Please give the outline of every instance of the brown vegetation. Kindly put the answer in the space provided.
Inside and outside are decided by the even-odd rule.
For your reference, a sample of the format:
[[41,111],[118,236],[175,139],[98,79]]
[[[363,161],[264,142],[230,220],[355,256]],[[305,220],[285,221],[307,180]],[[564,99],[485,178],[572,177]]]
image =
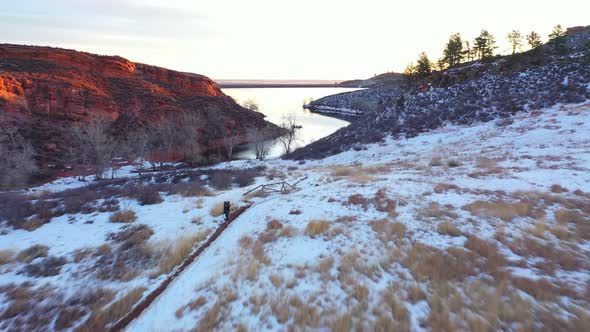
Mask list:
[[330,224],[328,221],[322,220],[311,220],[308,224],[305,229],[304,234],[312,238],[325,234],[330,228]]
[[126,210],[122,210],[112,213],[108,220],[112,223],[129,223],[134,221],[138,218],[137,217],[134,211],[129,209],[124,209]]

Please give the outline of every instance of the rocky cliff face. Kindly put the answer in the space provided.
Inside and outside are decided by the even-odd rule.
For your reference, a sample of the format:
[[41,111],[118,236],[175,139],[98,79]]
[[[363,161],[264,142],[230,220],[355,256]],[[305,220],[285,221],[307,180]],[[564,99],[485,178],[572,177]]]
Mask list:
[[213,131],[209,122],[224,123],[231,132],[243,136],[246,125],[260,128],[270,126],[263,118],[262,114],[244,109],[223,93],[215,82],[205,76],[180,72],[133,62],[117,56],[103,56],[56,48],[0,44],[0,122],[8,121],[18,126],[25,137],[31,139],[39,154],[38,158],[41,162],[58,160],[64,149],[62,130],[73,124],[90,120],[94,116],[101,115],[118,122],[119,129],[131,127],[139,122],[146,123],[157,121],[168,113],[185,111],[197,113],[203,121],[204,144],[219,138],[219,130]]

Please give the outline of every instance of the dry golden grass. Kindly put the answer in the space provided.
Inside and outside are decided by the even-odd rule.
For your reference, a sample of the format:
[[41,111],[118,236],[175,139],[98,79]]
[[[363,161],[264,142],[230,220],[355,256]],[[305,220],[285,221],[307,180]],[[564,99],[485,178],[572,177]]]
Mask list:
[[214,204],[210,211],[210,215],[214,217],[218,217],[224,214],[224,202],[218,202]]
[[158,265],[157,275],[160,275],[169,273],[177,266],[181,264],[192,251],[196,245],[205,240],[209,234],[211,230],[204,230],[192,236],[186,236],[178,239],[172,244],[158,244],[154,250],[162,253]]
[[308,224],[305,229],[304,234],[312,238],[325,234],[330,228],[330,224],[328,221],[322,220],[311,220]]
[[250,281],[256,281],[260,268],[260,262],[257,260],[251,260],[248,264],[246,271],[246,279]]
[[11,250],[0,250],[0,266],[13,262],[15,258],[15,252]]
[[511,221],[517,217],[531,217],[542,216],[535,208],[531,202],[527,201],[523,201],[512,203],[501,200],[495,201],[475,201],[462,207],[462,209],[470,212],[474,215],[482,217],[492,217],[500,219],[507,222]]
[[[210,211],[210,215],[214,217],[218,217],[222,215],[223,215],[224,203],[225,202],[216,202]],[[232,213],[239,207],[234,202],[230,201],[230,213]]]
[[282,324],[288,321],[291,315],[289,303],[285,297],[280,297],[282,298],[277,298],[273,299],[270,303],[271,312],[277,320],[278,322]]
[[539,238],[545,239],[546,238],[545,234],[548,229],[547,223],[543,220],[539,220],[534,223],[532,227],[527,228],[526,231],[535,236]]
[[24,250],[23,250],[17,255],[16,259],[21,262],[28,263],[32,262],[35,259],[41,257],[47,257],[49,248],[47,246],[39,245],[34,245]]
[[354,173],[354,169],[357,167],[343,166],[336,166],[330,173],[331,176],[336,177],[345,177],[350,176]]
[[269,196],[269,194],[268,193],[261,190],[257,190],[246,195],[244,197],[245,200],[250,200],[253,198],[265,198]]
[[408,292],[407,296],[408,300],[412,303],[416,303],[418,302],[426,299],[426,295],[421,288],[416,285],[412,285],[408,287],[407,292]]
[[266,226],[267,231],[279,230],[280,229],[284,226],[282,224],[279,220],[275,219],[271,219],[271,220],[267,222],[267,228]]
[[297,235],[298,234],[298,230],[295,228],[291,226],[286,226],[281,229],[280,234],[281,237],[286,237],[291,238]]
[[124,210],[117,211],[112,214],[109,218],[110,223],[129,223],[134,221],[138,218],[137,217],[134,211],[129,209],[122,209]]
[[254,242],[254,241],[250,236],[246,235],[245,235],[240,238],[239,242],[242,249],[245,250],[250,248]]
[[220,303],[216,302],[213,306],[206,311],[202,319],[198,323],[194,329],[195,332],[207,332],[211,331],[216,330],[222,319],[222,307]]
[[135,288],[127,293],[122,297],[107,308],[103,309],[100,307],[95,307],[89,319],[76,329],[77,332],[83,332],[102,331],[107,330],[108,325],[116,322],[129,312],[134,305],[141,299],[146,289],[144,288]]
[[383,242],[386,243],[389,241],[400,240],[404,238],[406,234],[407,227],[403,224],[399,222],[392,222],[386,219],[380,219],[378,220],[374,220],[369,223],[374,232],[377,233],[377,237]]
[[441,223],[438,226],[438,231],[440,234],[447,235],[455,237],[461,236],[462,234],[461,230],[454,224],[446,221]]
[[283,281],[284,281],[282,276],[276,274],[272,274],[268,277],[275,288],[279,288],[282,285]]
[[369,293],[369,289],[365,286],[356,284],[354,288],[353,293],[354,298],[358,301],[362,303],[366,303],[368,301]]
[[198,197],[195,202],[195,206],[197,209],[201,209],[203,208],[204,200],[202,197]]
[[441,205],[435,202],[430,202],[427,206],[420,209],[417,216],[419,219],[430,218],[438,219],[449,218],[454,219],[458,218],[458,214],[452,211],[455,209],[452,205]]
[[330,325],[331,332],[332,331],[343,331],[341,332],[348,331],[352,331],[353,329],[353,319],[351,314],[347,313],[340,316],[335,319]]
[[434,186],[433,191],[438,194],[443,193],[447,191],[453,190],[457,190],[458,191],[460,189],[457,185],[444,183],[439,183]]
[[319,261],[318,265],[317,270],[320,274],[322,279],[325,280],[329,280],[331,276],[330,275],[331,270],[334,264],[334,258],[332,257],[327,257]]
[[555,184],[550,187],[550,191],[553,193],[563,193],[568,192],[568,189],[565,188],[558,184]]

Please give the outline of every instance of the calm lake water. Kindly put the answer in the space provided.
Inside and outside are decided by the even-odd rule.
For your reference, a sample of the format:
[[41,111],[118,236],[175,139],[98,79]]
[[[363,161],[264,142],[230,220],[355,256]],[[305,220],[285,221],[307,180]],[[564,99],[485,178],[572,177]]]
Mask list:
[[[339,119],[309,112],[303,108],[304,104],[328,95],[357,90],[353,88],[229,88],[222,91],[232,97],[240,104],[247,100],[254,100],[259,106],[259,111],[266,115],[266,120],[273,123],[280,125],[284,116],[292,114],[302,127],[299,131],[299,140],[296,144],[297,148],[306,145],[331,134],[337,130],[348,125],[349,122]],[[276,157],[282,155],[284,151],[279,142],[275,141],[271,150],[269,157]],[[236,158],[254,158],[254,150],[250,148],[236,153]]]

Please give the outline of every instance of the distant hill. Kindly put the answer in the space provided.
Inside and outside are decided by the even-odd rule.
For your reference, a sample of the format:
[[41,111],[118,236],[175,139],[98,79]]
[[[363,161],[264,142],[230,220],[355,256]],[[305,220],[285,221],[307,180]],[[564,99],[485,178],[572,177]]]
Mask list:
[[362,79],[345,81],[338,84],[338,86],[344,87],[365,88],[396,88],[401,86],[403,77],[401,73],[382,73],[384,74],[377,75],[371,78],[367,79]]

